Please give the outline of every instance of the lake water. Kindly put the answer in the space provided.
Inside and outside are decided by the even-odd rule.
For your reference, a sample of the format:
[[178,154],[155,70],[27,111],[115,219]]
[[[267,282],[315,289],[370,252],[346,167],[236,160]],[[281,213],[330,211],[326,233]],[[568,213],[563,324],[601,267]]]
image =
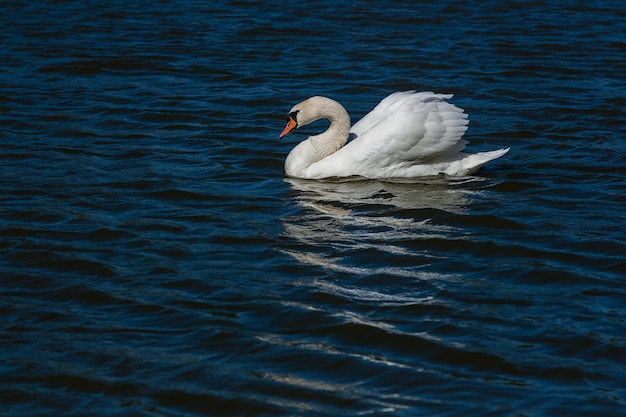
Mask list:
[[[373,1],[351,2],[321,1],[114,1],[41,1],[1,3],[0,15],[0,416],[105,416],[302,415],[311,416],[619,416],[626,411],[626,14],[622,1]],[[421,178],[397,183],[368,180],[301,181],[284,177],[283,159],[297,141],[326,128],[321,121],[278,141],[285,115],[294,104],[312,95],[328,95],[345,105],[355,122],[390,92],[410,89],[456,94],[451,101],[469,113],[468,152],[512,147],[510,152],[469,178]]]

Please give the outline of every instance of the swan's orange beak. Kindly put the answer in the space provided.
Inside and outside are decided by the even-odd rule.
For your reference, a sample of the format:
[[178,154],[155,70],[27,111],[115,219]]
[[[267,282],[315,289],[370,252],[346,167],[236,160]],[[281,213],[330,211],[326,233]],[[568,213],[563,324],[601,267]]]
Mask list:
[[279,137],[281,139],[286,135],[296,128],[297,128],[297,123],[293,117],[289,117],[287,125],[281,133]]

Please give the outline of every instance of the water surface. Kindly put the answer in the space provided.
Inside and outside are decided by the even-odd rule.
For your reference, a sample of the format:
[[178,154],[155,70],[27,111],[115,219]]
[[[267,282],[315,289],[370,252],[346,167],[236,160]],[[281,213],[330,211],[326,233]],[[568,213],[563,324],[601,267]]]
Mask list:
[[[0,9],[0,246],[0,415],[178,416],[219,415],[302,415],[475,416],[622,415],[626,400],[626,260],[626,197],[626,15],[620,1],[564,2],[325,2],[52,2],[6,3]],[[295,141],[326,127],[321,121],[279,142],[277,136],[292,105],[311,95],[327,95],[343,103],[356,121],[390,92],[411,89],[455,93],[453,101],[470,115],[469,152],[511,147],[509,155],[490,163],[474,177],[424,178],[396,183],[363,179],[308,181],[284,178],[282,164]]]

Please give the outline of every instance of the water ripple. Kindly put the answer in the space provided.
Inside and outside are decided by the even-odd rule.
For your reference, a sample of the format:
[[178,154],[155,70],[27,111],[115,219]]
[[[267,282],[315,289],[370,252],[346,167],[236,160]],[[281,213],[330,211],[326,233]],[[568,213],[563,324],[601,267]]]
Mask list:
[[[625,126],[624,7],[612,0],[558,4],[484,2],[480,9],[465,3],[368,2],[359,4],[292,2],[287,6],[259,1],[62,3],[45,1],[4,4],[0,19],[0,36],[4,40],[0,82],[0,398],[4,415],[377,415],[620,415],[626,404],[623,377],[626,367],[624,255]],[[405,88],[455,93],[454,102],[470,114],[470,152],[511,146],[511,152],[470,178],[430,177],[396,183],[361,179],[306,181],[283,178],[283,161],[294,143],[277,139],[286,113],[294,103],[317,93],[342,101],[356,121],[388,93]],[[303,130],[300,139],[325,127],[321,122]]]

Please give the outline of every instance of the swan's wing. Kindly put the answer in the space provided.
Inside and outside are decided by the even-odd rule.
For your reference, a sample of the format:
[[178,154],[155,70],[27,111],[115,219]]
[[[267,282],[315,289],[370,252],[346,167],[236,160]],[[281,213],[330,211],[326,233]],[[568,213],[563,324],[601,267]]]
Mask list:
[[383,164],[387,166],[394,164],[413,165],[431,162],[447,155],[457,153],[465,147],[466,141],[461,139],[466,130],[469,122],[463,110],[445,101],[453,96],[430,93],[399,92],[391,95],[385,99],[370,113],[357,123],[350,132],[357,136],[340,151],[352,153],[354,159],[371,164]]
[[[412,96],[417,94],[413,91],[406,91],[404,92],[395,92],[385,98],[372,110],[356,123],[352,127],[350,132],[358,136],[370,129],[395,111],[401,104]],[[420,94],[434,94],[432,93],[417,93]]]

